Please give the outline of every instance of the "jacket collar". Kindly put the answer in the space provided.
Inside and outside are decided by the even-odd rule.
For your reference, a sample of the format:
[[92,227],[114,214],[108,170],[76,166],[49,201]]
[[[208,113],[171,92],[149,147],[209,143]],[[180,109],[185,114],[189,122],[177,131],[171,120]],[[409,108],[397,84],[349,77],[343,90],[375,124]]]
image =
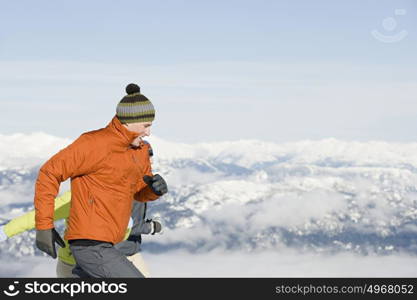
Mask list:
[[121,123],[117,117],[118,116],[114,116],[110,123],[108,124],[106,128],[107,128],[112,132],[116,134],[118,138],[118,140],[121,144],[123,146],[129,147],[131,143],[138,135],[139,134],[130,131],[125,128]]

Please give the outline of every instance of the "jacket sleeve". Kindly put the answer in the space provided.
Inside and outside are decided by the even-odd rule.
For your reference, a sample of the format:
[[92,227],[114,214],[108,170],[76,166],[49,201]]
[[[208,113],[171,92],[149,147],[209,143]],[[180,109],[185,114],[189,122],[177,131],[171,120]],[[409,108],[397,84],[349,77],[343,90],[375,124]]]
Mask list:
[[38,175],[35,186],[35,195],[34,200],[36,229],[41,230],[50,229],[54,227],[53,221],[54,211],[54,199],[58,193],[59,189],[60,183],[71,177],[84,175],[94,171],[98,161],[101,157],[95,148],[100,148],[93,143],[93,138],[88,134],[83,134],[71,144],[56,154],[45,163],[41,168]]
[[141,227],[141,234],[150,234],[152,229],[152,226],[150,222],[144,222]]
[[[139,191],[135,193],[134,198],[136,201],[143,202],[153,201],[159,198],[161,196],[156,195],[148,185],[144,182],[142,177],[140,181],[140,185],[138,190]],[[150,159],[146,159],[146,164],[144,170],[144,174],[152,177],[153,175],[152,173]]]
[[[35,228],[35,211],[33,210],[23,215],[13,219],[5,225],[4,230],[7,236],[10,237],[14,236],[26,231],[31,230]],[[66,193],[59,197],[55,198],[55,207],[54,220],[59,220],[68,217],[69,212],[70,198],[70,192],[66,192]]]

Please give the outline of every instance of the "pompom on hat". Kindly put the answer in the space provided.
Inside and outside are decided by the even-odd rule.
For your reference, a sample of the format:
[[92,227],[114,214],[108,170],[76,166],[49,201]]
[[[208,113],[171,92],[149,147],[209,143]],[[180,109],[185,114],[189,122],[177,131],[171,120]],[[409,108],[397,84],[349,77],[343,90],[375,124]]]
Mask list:
[[132,82],[131,84],[127,85],[126,90],[127,95],[118,103],[116,110],[116,115],[121,123],[153,122],[155,115],[155,110],[153,105],[149,99],[140,93],[140,87]]

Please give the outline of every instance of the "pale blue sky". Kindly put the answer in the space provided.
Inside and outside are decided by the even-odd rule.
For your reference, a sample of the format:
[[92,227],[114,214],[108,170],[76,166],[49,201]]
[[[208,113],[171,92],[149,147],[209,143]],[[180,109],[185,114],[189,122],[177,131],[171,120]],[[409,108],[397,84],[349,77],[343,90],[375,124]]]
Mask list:
[[[105,126],[114,114],[116,104],[123,97],[125,85],[130,82],[140,83],[144,94],[151,98],[157,110],[153,133],[162,138],[187,142],[256,138],[275,141],[286,141],[332,137],[353,140],[415,141],[417,137],[417,12],[417,2],[413,1],[303,1],[13,1],[0,1],[0,103],[3,107],[0,134],[40,131],[60,136],[73,138],[85,131]],[[386,35],[394,36],[405,29],[408,36],[395,43],[383,43],[370,34],[374,29]],[[381,23],[390,16],[397,26],[388,32]],[[404,14],[395,15],[395,9],[403,9]]]

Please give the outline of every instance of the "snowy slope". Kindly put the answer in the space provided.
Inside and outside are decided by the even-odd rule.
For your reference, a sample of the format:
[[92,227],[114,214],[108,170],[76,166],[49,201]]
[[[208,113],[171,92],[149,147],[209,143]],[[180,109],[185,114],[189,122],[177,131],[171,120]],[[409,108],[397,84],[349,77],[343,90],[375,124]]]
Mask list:
[[[185,144],[173,143],[151,136],[150,141],[154,149],[154,173],[162,173],[169,185],[170,193],[150,205],[150,215],[161,215],[167,227],[164,235],[144,238],[144,250],[163,252],[172,249],[185,249],[202,252],[214,249],[266,250],[273,251],[289,247],[301,250],[324,252],[346,251],[365,254],[370,252],[387,253],[402,251],[417,255],[417,144],[397,144],[381,142],[348,142],[331,139],[280,144],[252,140],[199,144]],[[38,133],[30,135],[0,136],[0,219],[10,219],[32,208],[33,186],[40,165],[49,157],[71,141]],[[33,250],[33,231],[14,238],[0,245],[0,255],[11,255],[15,256],[40,253]],[[67,182],[61,190],[68,188]]]

